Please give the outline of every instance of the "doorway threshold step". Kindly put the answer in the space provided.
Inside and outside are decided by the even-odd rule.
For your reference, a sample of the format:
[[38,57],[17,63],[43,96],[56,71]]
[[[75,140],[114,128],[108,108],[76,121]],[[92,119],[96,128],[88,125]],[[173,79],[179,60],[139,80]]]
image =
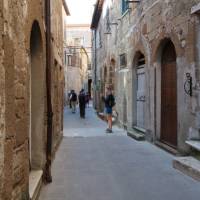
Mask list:
[[181,153],[177,151],[178,150],[162,142],[157,140],[156,142],[155,140],[155,145],[164,150],[170,153],[171,154],[178,156],[181,156]]
[[39,196],[40,190],[42,186],[42,179],[43,171],[41,170],[34,170],[30,172],[29,177],[29,192],[30,200],[37,200]]
[[130,129],[130,127],[127,131],[127,135],[134,139],[138,141],[144,141],[145,139],[145,135],[141,132],[134,129]]
[[144,134],[146,133],[146,129],[138,127],[139,126],[134,126],[133,128],[137,131],[138,131]]
[[190,156],[191,157],[179,157],[174,159],[173,162],[173,167],[178,170],[187,175],[198,181],[200,181],[200,161]]

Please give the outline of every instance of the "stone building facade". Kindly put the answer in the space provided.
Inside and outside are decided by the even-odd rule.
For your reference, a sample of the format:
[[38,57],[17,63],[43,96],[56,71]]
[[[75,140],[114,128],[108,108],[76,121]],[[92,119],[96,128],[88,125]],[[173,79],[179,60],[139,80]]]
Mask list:
[[[9,0],[2,0],[0,3],[0,97],[0,188],[0,199],[5,200],[14,200],[29,199],[29,187],[32,181],[29,176],[35,171],[41,171],[40,176],[45,172],[46,156],[47,124],[46,65],[45,6],[45,1],[39,0],[19,0],[15,1]],[[53,55],[58,65],[56,71],[52,64],[52,72],[53,76],[52,81],[56,87],[51,89],[53,94],[59,95],[59,99],[53,102],[54,119],[53,124],[54,128],[53,135],[53,139],[54,147],[58,144],[62,135],[62,122],[61,118],[63,97],[62,89],[63,85],[63,76],[60,71],[59,77],[55,78],[57,72],[63,65],[62,59],[63,55],[62,50],[62,32],[63,28],[59,23],[57,29],[60,34],[59,38],[54,36],[56,30],[52,29],[53,40],[52,45],[54,50]],[[52,3],[52,11],[60,14],[56,17],[58,21],[62,21],[62,9],[63,1],[61,0]],[[51,150],[55,153],[55,147]]]
[[143,132],[154,142],[160,142],[183,153],[189,153],[190,147],[185,143],[189,139],[196,139],[200,141],[200,137],[199,133],[200,127],[199,123],[200,121],[199,113],[200,109],[200,66],[199,57],[200,53],[199,48],[200,34],[199,1],[193,0],[183,0],[179,1],[173,0],[141,0],[127,3],[125,0],[98,0],[96,4],[91,27],[93,31],[92,43],[93,53],[92,65],[93,71],[95,94],[95,108],[102,111],[103,107],[100,96],[104,94],[106,85],[112,86],[116,97],[116,109],[119,114],[119,123],[128,129],[134,128]]
[[66,32],[65,53],[65,90],[66,94],[71,90],[75,90],[77,94],[83,87],[87,93],[88,92],[88,88],[92,88],[89,85],[89,80],[91,79],[91,75],[89,73],[88,69],[91,65],[91,33],[90,26],[87,24],[68,24],[66,27]]

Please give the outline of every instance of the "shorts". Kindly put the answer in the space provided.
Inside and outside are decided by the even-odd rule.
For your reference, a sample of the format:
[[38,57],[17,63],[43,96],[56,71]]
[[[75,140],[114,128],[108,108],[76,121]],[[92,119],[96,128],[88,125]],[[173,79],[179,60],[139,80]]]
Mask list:
[[105,110],[106,114],[111,115],[112,115],[112,108],[110,107],[106,107]]

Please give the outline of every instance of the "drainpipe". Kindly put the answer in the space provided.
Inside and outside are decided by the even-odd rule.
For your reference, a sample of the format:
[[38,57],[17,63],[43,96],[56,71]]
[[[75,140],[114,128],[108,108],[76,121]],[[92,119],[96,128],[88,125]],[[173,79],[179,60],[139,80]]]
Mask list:
[[51,5],[50,0],[45,0],[45,14],[46,34],[46,76],[47,102],[47,137],[46,156],[46,162],[45,179],[47,183],[48,183],[52,182],[51,169],[52,149],[52,125],[53,115],[51,97],[51,56],[52,58],[51,51]]
[[94,72],[94,76],[95,90],[95,109],[97,109],[97,46],[96,41],[97,33],[95,28],[94,33],[94,39],[95,37],[94,42],[94,66],[95,64],[94,69],[95,67]]

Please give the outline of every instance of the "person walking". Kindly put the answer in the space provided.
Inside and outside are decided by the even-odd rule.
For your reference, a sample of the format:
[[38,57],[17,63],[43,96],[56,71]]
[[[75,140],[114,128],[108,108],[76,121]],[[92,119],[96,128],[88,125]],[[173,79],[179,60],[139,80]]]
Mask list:
[[107,88],[106,95],[106,97],[103,97],[103,100],[105,104],[105,111],[107,116],[108,128],[106,130],[107,133],[112,133],[112,114],[113,108],[115,105],[115,99],[113,93],[112,95],[112,91],[111,88]]
[[77,99],[77,95],[74,90],[71,91],[70,100],[72,109],[72,113],[76,113],[76,109]]
[[84,89],[82,89],[79,94],[79,101],[80,115],[81,118],[85,118],[85,112],[86,98],[85,94]]
[[72,92],[72,91],[71,89],[68,93],[68,96],[69,108],[72,109],[71,100],[70,99]]

